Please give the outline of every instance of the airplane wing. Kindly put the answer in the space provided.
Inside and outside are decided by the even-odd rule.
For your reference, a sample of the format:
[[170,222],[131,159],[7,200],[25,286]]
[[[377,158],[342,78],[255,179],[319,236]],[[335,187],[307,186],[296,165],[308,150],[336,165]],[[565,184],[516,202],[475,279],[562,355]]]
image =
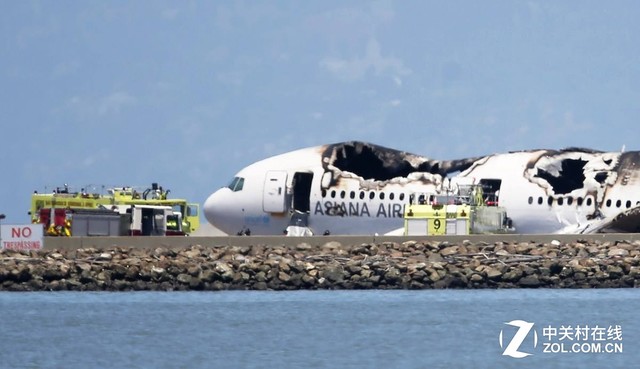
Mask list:
[[600,219],[595,219],[587,223],[577,226],[571,226],[566,228],[559,232],[567,234],[572,233],[584,234],[599,233],[636,233],[640,232],[640,205],[613,216]]

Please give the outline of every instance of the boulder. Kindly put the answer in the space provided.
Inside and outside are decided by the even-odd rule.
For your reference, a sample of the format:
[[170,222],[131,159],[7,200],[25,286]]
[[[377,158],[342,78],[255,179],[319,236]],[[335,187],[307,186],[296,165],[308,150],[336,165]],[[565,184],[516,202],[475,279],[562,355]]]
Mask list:
[[529,288],[533,288],[540,287],[542,283],[540,281],[537,275],[527,275],[519,280],[518,283],[519,286]]
[[612,248],[607,252],[607,256],[612,257],[624,257],[629,255],[629,251],[625,249],[621,248]]

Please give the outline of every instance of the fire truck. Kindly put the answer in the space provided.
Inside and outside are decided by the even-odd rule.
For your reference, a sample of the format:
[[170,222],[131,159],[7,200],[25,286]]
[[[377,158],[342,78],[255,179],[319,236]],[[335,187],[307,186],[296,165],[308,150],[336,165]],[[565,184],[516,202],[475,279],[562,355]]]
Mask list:
[[96,209],[70,208],[52,208],[40,209],[38,223],[43,224],[45,236],[61,236],[65,237],[76,236],[184,236],[185,233],[182,228],[181,214],[168,206],[140,205],[113,205],[111,209],[103,208]]
[[516,232],[511,220],[507,215],[506,208],[498,206],[498,199],[496,195],[486,193],[481,185],[459,185],[457,191],[442,195],[435,193],[415,193],[410,195],[410,204],[405,208],[404,219],[404,236],[425,235],[457,235],[480,234],[511,233]]
[[[71,211],[71,213],[81,210],[111,210],[114,206],[118,209],[131,206],[142,207],[158,206],[171,208],[173,215],[179,215],[180,221],[180,229],[186,234],[194,232],[199,228],[199,205],[195,203],[190,203],[185,199],[169,198],[169,190],[164,189],[156,183],[152,183],[151,187],[140,189],[128,186],[108,188],[105,194],[90,190],[88,186],[77,191],[73,191],[68,185],[57,187],[50,193],[41,193],[34,191],[31,197],[30,215],[32,223],[42,223],[47,216],[43,216],[44,212],[59,214]],[[171,218],[169,222],[173,223],[175,219]],[[57,223],[56,227],[61,226]]]

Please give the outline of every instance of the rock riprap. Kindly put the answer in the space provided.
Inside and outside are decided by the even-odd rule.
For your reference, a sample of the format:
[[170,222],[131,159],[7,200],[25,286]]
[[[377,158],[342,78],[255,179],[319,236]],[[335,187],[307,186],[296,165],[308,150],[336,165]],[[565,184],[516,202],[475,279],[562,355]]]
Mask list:
[[143,249],[120,247],[97,249],[22,251],[0,250],[0,291],[52,291],[65,290],[88,291],[173,290],[264,290],[341,289],[546,288],[603,288],[640,286],[640,241],[620,241],[614,242],[580,241],[568,244],[553,243],[473,243],[465,241],[459,243],[410,241],[402,243],[391,242],[355,245],[344,245],[332,240],[317,248],[303,242],[293,247],[261,245],[247,246],[212,246],[196,245],[180,249],[165,248]]

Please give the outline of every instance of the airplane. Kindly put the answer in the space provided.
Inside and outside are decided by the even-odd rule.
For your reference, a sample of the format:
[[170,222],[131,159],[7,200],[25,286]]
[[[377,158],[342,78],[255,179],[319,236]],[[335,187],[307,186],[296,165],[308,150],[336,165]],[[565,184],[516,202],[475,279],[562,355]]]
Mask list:
[[485,193],[494,194],[496,202],[505,208],[517,232],[521,234],[640,232],[640,151],[606,152],[581,148],[524,150],[455,160],[437,160],[361,141],[349,141],[301,149],[264,159],[248,166],[238,172],[228,185],[212,193],[204,203],[204,214],[209,223],[229,235],[284,235],[290,225],[302,226],[303,234],[326,235],[402,235],[404,208],[409,204],[413,193],[443,193],[464,184],[482,185]]

